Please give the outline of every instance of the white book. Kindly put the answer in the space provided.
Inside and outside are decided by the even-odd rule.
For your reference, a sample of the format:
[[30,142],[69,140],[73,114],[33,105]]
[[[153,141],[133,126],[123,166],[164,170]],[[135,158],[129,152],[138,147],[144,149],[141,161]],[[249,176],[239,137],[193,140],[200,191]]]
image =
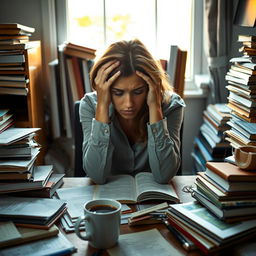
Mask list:
[[42,128],[10,128],[5,131],[1,133],[0,134],[0,145],[8,145],[17,141],[23,139],[27,137],[32,133],[34,133],[40,130]]

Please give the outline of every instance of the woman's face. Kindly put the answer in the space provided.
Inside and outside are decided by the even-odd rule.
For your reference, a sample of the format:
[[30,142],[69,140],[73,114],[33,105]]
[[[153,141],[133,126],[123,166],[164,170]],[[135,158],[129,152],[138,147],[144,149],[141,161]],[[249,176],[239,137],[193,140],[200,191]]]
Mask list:
[[113,85],[110,90],[111,90],[112,102],[117,112],[122,118],[131,120],[136,118],[140,111],[146,103],[147,96],[148,92],[148,86],[142,78],[135,74],[128,77],[120,77]]

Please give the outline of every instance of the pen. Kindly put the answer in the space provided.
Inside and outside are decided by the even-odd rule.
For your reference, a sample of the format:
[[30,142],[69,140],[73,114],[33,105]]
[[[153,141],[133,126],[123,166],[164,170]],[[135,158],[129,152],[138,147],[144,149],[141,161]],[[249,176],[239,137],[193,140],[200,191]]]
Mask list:
[[187,250],[187,251],[192,249],[193,247],[194,249],[194,244],[186,239],[182,234],[173,227],[171,225],[166,219],[162,218],[163,223],[165,224],[168,229],[176,238],[182,245],[185,250]]

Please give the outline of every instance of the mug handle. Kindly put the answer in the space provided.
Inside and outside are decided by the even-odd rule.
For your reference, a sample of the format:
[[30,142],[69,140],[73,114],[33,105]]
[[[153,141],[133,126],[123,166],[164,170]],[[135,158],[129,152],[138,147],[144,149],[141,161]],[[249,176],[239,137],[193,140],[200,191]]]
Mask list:
[[80,229],[79,229],[81,222],[86,221],[88,221],[89,217],[87,216],[80,216],[76,222],[75,227],[75,232],[78,237],[83,240],[87,240],[87,241],[91,240],[91,235],[90,233],[86,231],[86,235],[82,235],[80,232]]

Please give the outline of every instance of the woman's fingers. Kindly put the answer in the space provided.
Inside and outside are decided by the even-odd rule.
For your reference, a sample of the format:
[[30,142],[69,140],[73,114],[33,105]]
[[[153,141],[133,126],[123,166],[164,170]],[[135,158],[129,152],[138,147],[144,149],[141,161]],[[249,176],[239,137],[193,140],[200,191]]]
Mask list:
[[119,65],[119,61],[114,61],[116,60],[109,62],[103,65],[99,70],[95,79],[96,80],[97,80],[96,84],[98,83],[103,84],[105,83],[110,73]]

